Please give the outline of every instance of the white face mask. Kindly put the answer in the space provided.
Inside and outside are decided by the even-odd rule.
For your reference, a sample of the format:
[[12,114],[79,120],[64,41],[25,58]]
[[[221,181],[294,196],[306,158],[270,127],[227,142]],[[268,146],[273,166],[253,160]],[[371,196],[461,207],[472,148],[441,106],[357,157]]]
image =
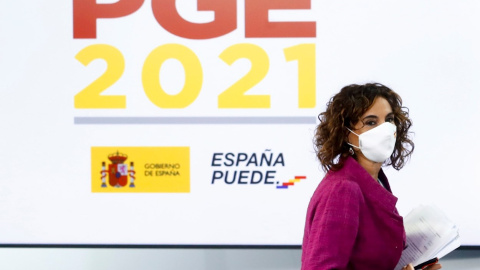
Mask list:
[[396,126],[388,122],[386,122],[378,126],[359,135],[347,128],[351,132],[359,137],[359,145],[358,147],[349,143],[348,144],[355,148],[360,149],[364,156],[371,161],[383,163],[386,160],[392,155],[394,148],[396,140]]

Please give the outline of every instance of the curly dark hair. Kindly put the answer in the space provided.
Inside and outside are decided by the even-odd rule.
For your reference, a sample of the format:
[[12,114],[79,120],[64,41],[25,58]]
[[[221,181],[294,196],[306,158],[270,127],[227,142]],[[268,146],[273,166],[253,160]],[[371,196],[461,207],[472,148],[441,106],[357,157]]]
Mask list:
[[388,87],[378,83],[369,83],[364,85],[360,85],[354,84],[346,86],[327,103],[327,108],[325,112],[319,114],[318,118],[320,122],[316,129],[314,140],[317,156],[321,163],[324,171],[333,170],[338,170],[342,168],[346,157],[350,155],[349,152],[350,147],[347,143],[347,139],[349,132],[347,128],[353,129],[353,128],[360,118],[370,107],[373,103],[376,97],[383,97],[388,101],[392,108],[394,116],[394,122],[397,128],[397,133],[395,147],[393,152],[389,159],[384,162],[384,165],[390,165],[397,170],[400,170],[405,164],[408,158],[412,153],[414,149],[414,143],[410,140],[408,131],[412,124],[411,120],[409,119],[408,108],[402,106],[402,101],[401,97]]

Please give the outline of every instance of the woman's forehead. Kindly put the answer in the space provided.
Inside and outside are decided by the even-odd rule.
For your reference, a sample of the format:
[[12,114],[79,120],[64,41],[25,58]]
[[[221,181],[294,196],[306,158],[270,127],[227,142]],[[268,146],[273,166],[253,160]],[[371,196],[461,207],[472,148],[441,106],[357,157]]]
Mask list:
[[385,116],[391,113],[392,113],[392,108],[390,104],[385,98],[381,97],[376,97],[378,98],[375,98],[372,104],[362,116],[362,118],[364,118],[370,116],[375,116],[380,117]]

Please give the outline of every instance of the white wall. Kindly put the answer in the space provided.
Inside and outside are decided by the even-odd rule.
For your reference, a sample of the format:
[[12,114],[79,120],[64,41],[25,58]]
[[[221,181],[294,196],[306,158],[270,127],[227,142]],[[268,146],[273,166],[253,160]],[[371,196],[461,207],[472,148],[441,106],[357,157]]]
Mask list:
[[[0,270],[21,270],[25,269],[46,270],[66,269],[73,270],[87,269],[91,270],[110,269],[121,270],[134,269],[151,270],[149,269],[184,270],[265,270],[269,269],[284,270],[300,270],[300,263],[301,251],[297,249],[280,250],[254,249],[82,249],[78,248],[72,249],[46,248],[1,248],[0,253]],[[480,269],[480,250],[457,250],[442,259],[443,269],[456,269],[469,270]]]

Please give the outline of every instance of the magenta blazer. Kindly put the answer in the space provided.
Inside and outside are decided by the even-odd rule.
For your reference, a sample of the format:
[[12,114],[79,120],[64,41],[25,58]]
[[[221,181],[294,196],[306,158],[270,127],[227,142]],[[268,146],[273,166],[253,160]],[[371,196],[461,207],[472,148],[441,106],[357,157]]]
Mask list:
[[302,249],[302,270],[341,269],[370,270],[393,270],[400,259],[406,240],[403,219],[398,213],[396,206],[397,198],[393,196],[387,179],[384,173],[380,170],[379,177],[385,188],[372,178],[364,168],[360,166],[354,158],[348,157],[345,161],[343,168],[337,171],[329,171],[319,185],[313,195],[308,207]]

